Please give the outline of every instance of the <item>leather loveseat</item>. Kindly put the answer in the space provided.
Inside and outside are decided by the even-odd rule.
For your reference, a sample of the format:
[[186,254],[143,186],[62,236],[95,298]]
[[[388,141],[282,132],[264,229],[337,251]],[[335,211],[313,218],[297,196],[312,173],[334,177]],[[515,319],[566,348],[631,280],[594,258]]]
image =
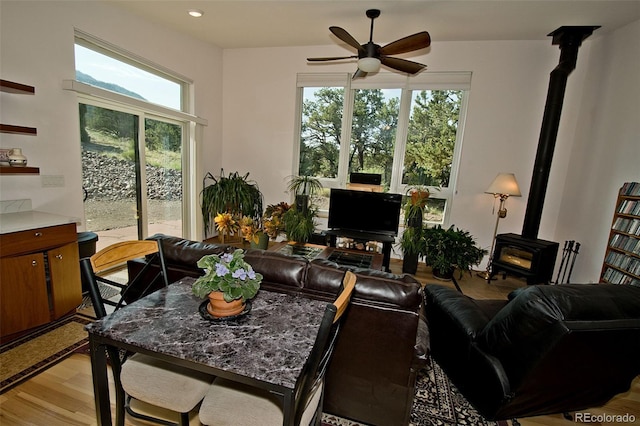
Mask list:
[[[323,411],[367,424],[396,426],[407,425],[414,396],[417,371],[426,364],[428,346],[428,331],[425,320],[422,288],[420,283],[409,275],[398,275],[366,269],[351,269],[358,277],[350,307],[339,337],[326,378]],[[330,302],[334,300],[346,269],[326,260],[308,260],[299,256],[289,256],[275,252],[250,249],[245,252],[245,260],[264,277],[260,290],[294,293]],[[170,283],[186,276],[198,276],[203,273],[195,264],[205,254],[228,252],[236,249],[232,246],[202,243],[158,234],[150,238],[162,240]],[[130,261],[129,272],[136,274],[142,267],[142,261]]]
[[570,284],[554,286],[533,286],[517,289],[509,295],[509,300],[475,300],[449,288],[438,285],[426,285],[424,290],[431,343],[431,354],[463,394],[486,418],[495,420],[574,411],[602,405],[615,395],[628,390],[632,381],[640,372],[640,287],[604,284]]

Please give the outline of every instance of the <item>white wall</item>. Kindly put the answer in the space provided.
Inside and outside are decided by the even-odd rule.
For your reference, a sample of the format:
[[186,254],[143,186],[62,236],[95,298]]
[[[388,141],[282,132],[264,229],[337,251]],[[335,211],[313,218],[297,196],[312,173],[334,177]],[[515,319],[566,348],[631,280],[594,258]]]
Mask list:
[[[558,62],[559,50],[548,41],[520,42],[434,42],[428,54],[410,59],[428,64],[428,71],[473,71],[463,151],[452,223],[471,231],[481,245],[490,247],[495,218],[492,214],[493,197],[483,192],[498,172],[514,172],[521,186],[524,198],[513,198],[508,201],[509,216],[500,223],[500,232],[519,232],[521,228],[546,96],[549,74]],[[305,58],[311,56],[339,55],[345,53],[341,47],[324,46],[307,48],[250,49],[224,50],[224,163],[228,170],[249,171],[263,189],[267,203],[290,199],[285,192],[285,177],[292,173],[292,154],[294,147],[294,117],[296,72],[331,72],[354,71],[355,64],[307,65]],[[551,177],[561,183],[550,185],[549,200],[561,199],[563,174]],[[553,238],[552,226],[546,225],[540,238]],[[575,120],[576,113],[567,108],[566,119]],[[568,93],[567,105],[576,105],[575,97]],[[568,147],[560,145],[558,151],[566,151]],[[260,64],[259,69],[253,70],[256,63]],[[559,206],[550,202],[551,209]]]
[[631,181],[640,182],[640,21],[636,21],[608,36],[593,39],[589,61],[583,65],[589,70],[583,86],[595,90],[586,90],[581,103],[571,155],[566,172],[566,183],[557,220],[556,241],[575,240],[581,243],[580,253],[577,258],[572,282],[597,282],[599,277],[608,239],[618,192],[623,183]]
[[[32,198],[35,209],[82,217],[80,150],[76,95],[61,89],[61,80],[73,78],[73,31],[76,27],[195,80],[195,114],[209,120],[198,154],[197,182],[207,170],[217,175],[220,170],[247,172],[258,182],[268,204],[289,199],[285,191],[285,178],[293,172],[295,85],[297,72],[353,72],[355,65],[307,65],[305,57],[341,55],[348,51],[338,46],[220,50],[101,3],[68,1],[1,1],[0,6],[0,77],[36,86],[36,97],[1,94],[1,122],[38,127],[38,137],[1,134],[1,147],[23,147],[31,165],[40,166],[42,175],[64,175],[64,188],[43,188],[39,176],[1,176],[0,199]],[[610,34],[593,34],[579,49],[577,69],[570,75],[539,237],[561,242],[570,238],[583,243],[572,281],[597,281],[603,257],[617,191],[623,181],[640,180],[639,171],[640,21]],[[434,33],[434,42],[427,54],[409,58],[428,64],[428,71],[473,71],[472,84],[456,198],[451,222],[475,235],[480,244],[489,248],[496,216],[491,215],[493,198],[483,192],[498,172],[515,172],[524,196],[507,200],[508,216],[500,222],[499,232],[521,232],[550,73],[559,61],[559,48],[547,41],[438,42]]]
[[[577,66],[569,78],[539,234],[539,238],[560,242],[561,248],[565,239],[582,240],[583,248],[573,274],[573,281],[597,281],[617,188],[626,180],[638,180],[638,65],[639,39],[636,24],[609,35],[594,33],[579,49]],[[492,212],[493,198],[483,193],[498,172],[514,172],[524,196],[507,200],[508,216],[500,222],[499,232],[521,232],[544,108],[550,73],[559,62],[560,49],[548,41],[434,42],[427,54],[410,58],[428,64],[428,71],[472,71],[473,75],[460,171],[451,223],[470,231],[481,245],[490,248],[495,219]],[[355,64],[307,65],[306,57],[343,55],[346,51],[338,45],[300,48],[246,49],[224,50],[223,162],[227,171],[249,172],[264,191],[266,204],[290,199],[285,190],[285,178],[293,172],[295,85],[296,74],[307,72],[353,72]],[[585,177],[594,191],[584,199],[581,189]],[[602,162],[603,139],[613,144],[607,150],[608,161]],[[605,194],[604,213],[593,209]],[[614,175],[607,171],[611,164],[619,164]]]
[[0,187],[0,199],[32,198],[33,209],[84,218],[81,191],[81,156],[79,136],[78,108],[75,92],[62,90],[62,80],[75,78],[74,55],[74,27],[170,69],[193,80],[195,89],[195,114],[208,120],[209,124],[204,130],[203,139],[199,144],[198,158],[206,161],[207,167],[199,166],[197,182],[201,182],[202,170],[221,163],[221,146],[222,50],[150,23],[102,3],[69,1],[31,1],[27,2],[1,1],[0,6],[1,31],[0,50],[0,75],[4,79],[36,86],[36,96],[2,95],[1,122],[36,127],[38,131],[37,137],[1,134],[0,147],[22,147],[30,165],[40,167],[41,175],[64,176],[65,187],[42,188],[40,176],[2,176]]

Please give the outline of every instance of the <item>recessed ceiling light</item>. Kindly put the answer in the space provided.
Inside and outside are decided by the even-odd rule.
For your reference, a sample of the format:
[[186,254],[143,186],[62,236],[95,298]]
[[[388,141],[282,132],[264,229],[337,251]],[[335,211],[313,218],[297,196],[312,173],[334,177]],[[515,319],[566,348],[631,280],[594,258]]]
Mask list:
[[193,17],[199,17],[203,16],[204,12],[201,10],[196,9],[192,9],[188,11],[188,14]]

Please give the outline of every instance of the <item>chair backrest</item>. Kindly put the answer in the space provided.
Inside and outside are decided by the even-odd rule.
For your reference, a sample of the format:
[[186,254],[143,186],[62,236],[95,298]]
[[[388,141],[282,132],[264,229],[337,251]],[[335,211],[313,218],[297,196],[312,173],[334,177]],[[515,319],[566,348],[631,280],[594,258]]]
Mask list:
[[337,338],[341,324],[344,319],[344,314],[350,302],[357,279],[356,275],[351,272],[347,271],[342,282],[338,295],[335,301],[327,306],[311,353],[304,367],[303,372],[296,386],[295,411],[295,424],[300,424],[302,417],[316,390],[324,378]]
[[[150,264],[157,256],[161,266],[160,271],[146,286],[140,297],[145,296],[150,288],[161,278],[164,286],[168,286],[167,270],[161,240],[135,240],[116,243],[99,251],[92,256],[81,260],[81,271],[88,286],[89,293],[97,319],[106,316],[105,305],[110,305],[118,309],[124,304],[124,297],[128,289],[135,285],[148,269]],[[128,277],[125,283],[115,281],[102,275],[126,264],[127,261],[138,258],[147,258],[146,264],[135,277]],[[114,301],[101,295],[99,282],[120,289],[120,295]]]

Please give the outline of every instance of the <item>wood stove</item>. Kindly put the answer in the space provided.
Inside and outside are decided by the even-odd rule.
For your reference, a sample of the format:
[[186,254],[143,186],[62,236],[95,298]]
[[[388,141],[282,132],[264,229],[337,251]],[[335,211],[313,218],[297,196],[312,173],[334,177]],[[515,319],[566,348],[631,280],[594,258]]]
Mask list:
[[559,243],[538,239],[526,239],[519,235],[510,233],[508,234],[499,234],[496,238],[496,240],[491,272],[492,277],[502,272],[504,276],[510,274],[526,278],[527,284],[548,284],[551,280],[559,247]]
[[508,273],[526,278],[528,284],[550,284],[555,265],[559,244],[537,238],[551,165],[559,126],[564,95],[568,76],[576,66],[578,49],[584,39],[590,36],[600,26],[562,26],[548,35],[553,37],[552,44],[559,46],[561,52],[559,64],[551,73],[544,113],[522,232],[522,235],[512,234],[501,234],[496,236],[495,247],[491,261],[491,271],[489,279],[500,272],[506,275]]

